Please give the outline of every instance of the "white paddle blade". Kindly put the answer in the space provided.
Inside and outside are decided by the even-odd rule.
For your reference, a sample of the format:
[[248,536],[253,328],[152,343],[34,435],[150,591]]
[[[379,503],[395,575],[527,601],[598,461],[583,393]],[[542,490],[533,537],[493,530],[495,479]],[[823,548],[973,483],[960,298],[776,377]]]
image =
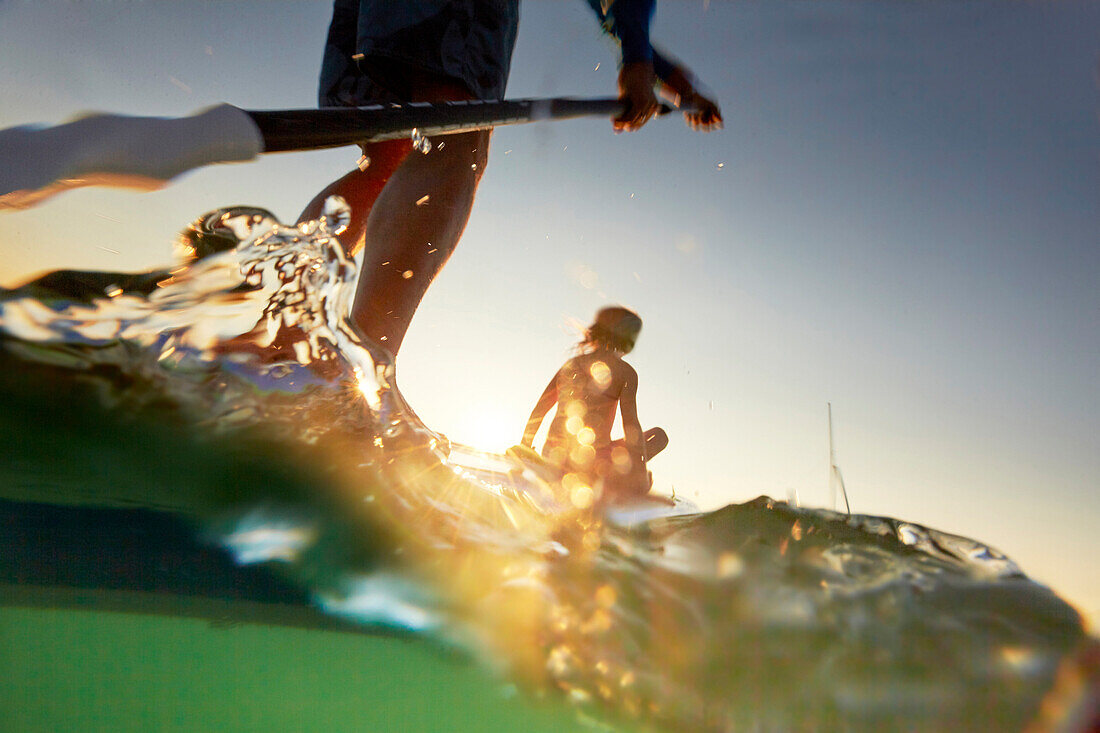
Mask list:
[[96,113],[58,126],[45,128],[25,126],[0,130],[0,210],[29,208],[62,191],[83,186],[111,186],[149,190],[162,187],[171,179],[192,169],[213,163],[250,161],[263,151],[263,141],[259,130],[246,112],[226,103],[184,118],[137,117]]

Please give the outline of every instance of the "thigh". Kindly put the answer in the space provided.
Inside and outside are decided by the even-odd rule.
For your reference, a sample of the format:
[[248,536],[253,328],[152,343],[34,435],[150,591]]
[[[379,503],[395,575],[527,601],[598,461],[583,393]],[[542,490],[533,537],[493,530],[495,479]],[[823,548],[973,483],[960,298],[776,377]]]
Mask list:
[[[648,430],[644,431],[643,436],[647,461],[659,454],[668,444],[668,438],[666,433],[661,427],[655,427]],[[626,448],[626,444],[624,439],[618,439],[610,443],[607,448],[610,455],[614,455],[611,452],[616,448]]]

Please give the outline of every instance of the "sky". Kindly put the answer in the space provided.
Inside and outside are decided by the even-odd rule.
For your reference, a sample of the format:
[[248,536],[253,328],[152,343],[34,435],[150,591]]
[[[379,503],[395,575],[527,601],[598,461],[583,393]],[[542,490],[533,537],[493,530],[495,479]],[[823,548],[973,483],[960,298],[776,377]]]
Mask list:
[[[664,426],[671,445],[652,465],[656,488],[711,508],[763,495],[831,508],[827,404],[833,407],[833,445],[854,512],[895,517],[992,544],[1100,624],[1100,387],[1100,35],[1100,4],[1094,2],[661,0],[653,26],[654,43],[690,67],[721,105],[727,122],[721,133],[695,134],[674,116],[655,121],[638,133],[615,136],[605,120],[554,122],[499,129],[464,239],[417,313],[398,362],[398,386],[426,424],[460,442],[498,450],[518,442],[531,406],[599,307],[615,302],[637,310],[646,323],[631,361],[640,375],[639,412],[644,426]],[[60,122],[88,110],[177,117],[223,101],[251,110],[313,107],[329,2],[43,2],[0,0],[0,126]],[[80,190],[23,213],[0,213],[0,283],[9,287],[49,268],[143,270],[170,263],[175,234],[204,212],[234,203],[263,206],[290,223],[317,191],[355,165],[356,148],[270,156],[249,164],[214,166],[188,174],[161,191]],[[614,95],[617,56],[581,0],[525,0],[508,97]]]

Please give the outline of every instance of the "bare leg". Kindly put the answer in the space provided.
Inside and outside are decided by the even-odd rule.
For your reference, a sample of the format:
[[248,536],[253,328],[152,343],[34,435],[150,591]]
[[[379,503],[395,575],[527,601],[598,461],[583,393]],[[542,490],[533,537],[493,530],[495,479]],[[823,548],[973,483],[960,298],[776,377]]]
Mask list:
[[[646,463],[651,460],[668,446],[668,435],[661,427],[655,427],[644,431],[643,436]],[[610,446],[612,450],[619,448],[626,449],[626,444],[624,438],[610,442]]]
[[489,137],[488,131],[438,137],[429,154],[411,153],[396,170],[378,196],[365,223],[364,237],[366,246],[351,318],[366,336],[397,354],[414,313],[428,287],[453,252],[468,221],[476,190],[486,163]]
[[[397,355],[413,314],[430,284],[453,252],[469,218],[476,189],[487,162],[489,130],[434,138],[430,154],[411,153],[411,141],[391,141],[365,146],[364,153],[372,160],[364,172],[356,169],[327,187],[304,209],[299,221],[319,216],[326,198],[334,194],[344,197],[352,208],[352,221],[340,240],[350,255],[366,246],[351,318],[364,335]],[[405,76],[415,80],[411,102],[461,100],[473,98],[461,82],[405,70]]]
[[321,214],[325,200],[332,195],[339,195],[346,200],[352,211],[352,216],[347,229],[339,238],[349,256],[357,254],[362,247],[367,221],[375,202],[390,178],[412,150],[411,141],[395,140],[372,144],[364,147],[364,153],[371,161],[365,170],[355,169],[326,187],[308,204],[299,217],[299,222],[318,218]]
[[661,452],[668,444],[668,436],[662,428],[656,427],[645,431],[643,434],[647,462]]

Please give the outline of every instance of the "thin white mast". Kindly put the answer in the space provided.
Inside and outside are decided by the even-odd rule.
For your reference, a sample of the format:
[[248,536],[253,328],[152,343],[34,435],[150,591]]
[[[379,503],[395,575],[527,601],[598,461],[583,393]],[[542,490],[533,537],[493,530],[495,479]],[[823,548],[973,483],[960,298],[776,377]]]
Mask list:
[[837,487],[839,486],[840,493],[843,497],[845,504],[846,513],[850,515],[851,513],[846,490],[840,470],[836,462],[833,438],[833,428],[831,407],[831,403],[827,403],[828,417],[828,436],[830,468],[829,475],[829,482],[832,493],[832,501],[833,509],[836,510],[837,498]]

